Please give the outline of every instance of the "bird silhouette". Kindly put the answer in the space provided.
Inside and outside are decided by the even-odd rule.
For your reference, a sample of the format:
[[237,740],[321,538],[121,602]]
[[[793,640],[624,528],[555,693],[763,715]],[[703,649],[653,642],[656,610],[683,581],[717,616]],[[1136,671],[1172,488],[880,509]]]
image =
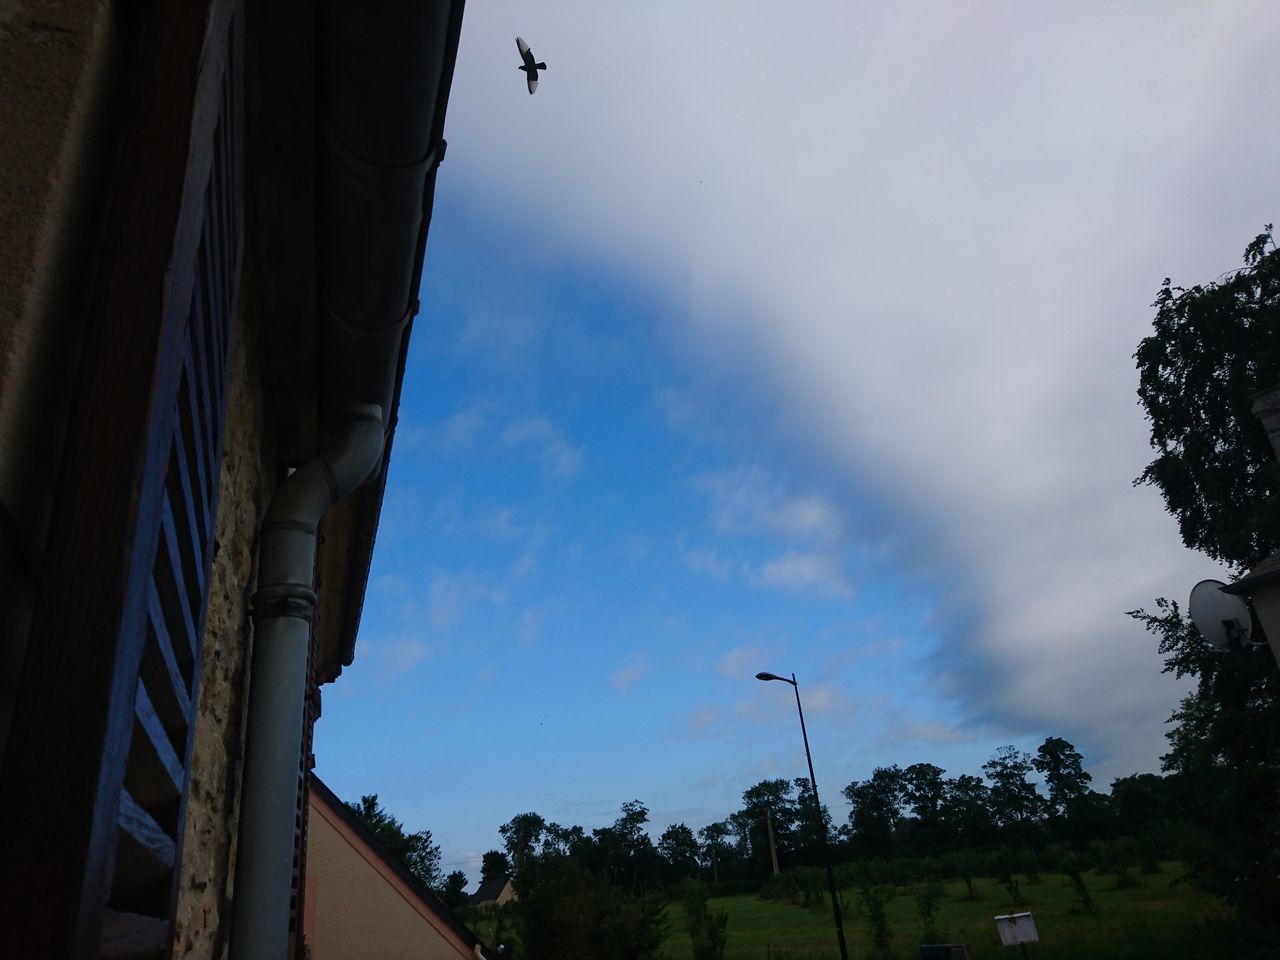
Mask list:
[[532,95],[536,90],[538,83],[538,71],[547,69],[546,62],[536,62],[528,44],[521,38],[517,37],[516,42],[523,64],[517,68],[526,73],[528,92]]

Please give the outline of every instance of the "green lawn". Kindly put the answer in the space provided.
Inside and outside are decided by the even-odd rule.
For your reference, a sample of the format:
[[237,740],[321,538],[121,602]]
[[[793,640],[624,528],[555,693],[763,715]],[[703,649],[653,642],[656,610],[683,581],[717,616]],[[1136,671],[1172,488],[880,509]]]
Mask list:
[[[1030,960],[1177,960],[1184,958],[1248,958],[1280,955],[1221,940],[1224,926],[1201,927],[1219,911],[1217,900],[1194,889],[1189,883],[1171,884],[1181,873],[1181,865],[1168,863],[1161,874],[1134,877],[1141,885],[1117,890],[1114,877],[1090,872],[1084,878],[1095,903],[1089,912],[1081,911],[1065,876],[1045,873],[1037,884],[1022,879],[1021,905],[1010,905],[1006,891],[993,879],[975,881],[976,899],[966,900],[962,882],[948,882],[937,912],[937,928],[945,942],[969,944],[974,960],[1021,960],[1018,949],[1001,947],[993,918],[998,914],[1032,911],[1041,940],[1027,948]],[[750,894],[712,899],[709,907],[729,912],[726,960],[835,960],[838,956],[829,899],[819,909],[769,901]],[[916,960],[922,931],[916,903],[909,890],[901,890],[886,908],[892,935],[890,956],[896,960]],[[856,891],[846,888],[841,894],[849,903],[844,925],[851,960],[874,957],[868,927],[856,908]],[[667,960],[693,960],[682,907],[673,904],[668,910],[670,932],[664,949]],[[492,944],[491,920],[481,917],[467,921],[481,938]]]
[[[969,944],[974,960],[1017,960],[1019,951],[1001,946],[993,919],[997,914],[1032,911],[1042,942],[1028,946],[1028,956],[1039,959],[1164,956],[1191,923],[1207,918],[1217,907],[1216,901],[1185,883],[1170,887],[1170,881],[1179,876],[1179,865],[1166,864],[1164,873],[1136,878],[1142,885],[1118,891],[1113,877],[1089,873],[1084,877],[1095,902],[1092,911],[1081,912],[1065,876],[1045,873],[1039,883],[1022,882],[1022,905],[1012,906],[1004,889],[992,879],[975,883],[976,900],[965,900],[965,886],[959,881],[947,883],[937,916],[937,929],[947,942]],[[754,894],[712,899],[711,909],[725,909],[729,915],[726,960],[762,960],[772,954],[780,960],[827,960],[838,957],[829,900],[819,909],[759,900]],[[895,958],[916,958],[922,930],[915,898],[901,890],[887,908],[892,936],[891,951]],[[846,940],[851,958],[870,957],[872,944],[865,921],[858,915],[854,890],[844,890],[849,912],[844,921]],[[668,912],[671,928],[665,953],[673,960],[693,957],[682,910],[674,905]]]

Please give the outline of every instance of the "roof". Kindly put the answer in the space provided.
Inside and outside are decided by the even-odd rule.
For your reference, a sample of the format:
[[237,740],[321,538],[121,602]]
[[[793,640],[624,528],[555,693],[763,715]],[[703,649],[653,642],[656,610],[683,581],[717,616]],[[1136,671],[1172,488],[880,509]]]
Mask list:
[[484,948],[483,942],[453,914],[444,902],[403,865],[373,834],[356,814],[312,772],[309,781],[309,788],[313,797],[319,797],[337,816],[380,860],[413,894],[422,906],[452,931],[474,952],[477,946]]
[[487,877],[482,881],[477,891],[468,898],[468,904],[479,904],[493,902],[497,900],[499,896],[510,881],[505,875]]
[[1237,581],[1221,588],[1224,593],[1246,596],[1254,592],[1257,588],[1280,578],[1280,549],[1266,558],[1254,568],[1248,575]]
[[[283,466],[296,466],[314,457],[326,428],[320,406],[322,373],[320,261],[316,240],[325,214],[317,195],[325,94],[319,82],[318,6],[306,0],[281,0],[263,6],[246,36],[246,101],[248,201],[245,290],[253,322],[265,330],[269,426],[274,458]],[[319,597],[317,679],[322,684],[333,680],[352,663],[393,444],[397,413],[412,323],[405,326],[391,390],[387,436],[378,475],[328,511],[321,522],[316,588]],[[464,0],[439,0],[437,6],[447,11],[447,24],[440,37],[444,72],[435,91],[404,91],[405,97],[432,98],[422,104],[431,114],[431,142],[441,144],[462,21]],[[426,183],[423,217],[410,277],[411,298],[416,298],[420,285],[435,182],[434,168]]]

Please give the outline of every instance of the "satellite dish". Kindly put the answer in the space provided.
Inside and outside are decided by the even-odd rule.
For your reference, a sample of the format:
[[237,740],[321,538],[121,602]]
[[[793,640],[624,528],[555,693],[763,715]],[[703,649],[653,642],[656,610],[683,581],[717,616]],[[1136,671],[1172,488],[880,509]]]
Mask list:
[[1252,628],[1252,618],[1247,605],[1242,597],[1222,592],[1222,588],[1226,585],[1220,581],[1208,579],[1196,584],[1192,589],[1189,602],[1189,614],[1201,634],[1216,650],[1225,651],[1242,646],[1249,641]]

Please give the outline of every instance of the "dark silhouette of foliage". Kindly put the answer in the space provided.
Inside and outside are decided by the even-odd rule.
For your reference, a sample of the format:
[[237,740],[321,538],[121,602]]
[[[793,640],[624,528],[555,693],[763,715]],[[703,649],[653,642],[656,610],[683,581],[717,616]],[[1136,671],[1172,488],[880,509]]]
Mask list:
[[1031,764],[1043,776],[1048,795],[1048,803],[1056,815],[1065,815],[1070,805],[1088,792],[1092,777],[1083,769],[1083,757],[1070,742],[1058,737],[1048,737],[1037,750]]
[[499,877],[510,877],[512,872],[510,860],[506,854],[497,850],[489,850],[483,856],[481,870],[481,884],[489,879]]
[[1153,333],[1141,341],[1135,354],[1140,380],[1138,394],[1151,428],[1150,443],[1158,454],[1134,483],[1156,485],[1177,522],[1184,544],[1238,569],[1248,569],[1280,545],[1280,473],[1264,430],[1251,413],[1251,396],[1280,382],[1280,259],[1269,224],[1245,249],[1244,267],[1214,282],[1183,289],[1166,279],[1156,299]]
[[380,806],[377,794],[363,795],[358,803],[348,802],[348,806],[370,831],[410,872],[431,889],[440,890],[443,880],[440,866],[441,854],[439,846],[433,843],[431,832],[426,830],[413,833],[406,833],[401,822],[392,816]]
[[468,881],[465,873],[461,871],[452,871],[445,878],[439,893],[443,903],[452,909],[456,909],[464,904],[467,896],[465,891]]

